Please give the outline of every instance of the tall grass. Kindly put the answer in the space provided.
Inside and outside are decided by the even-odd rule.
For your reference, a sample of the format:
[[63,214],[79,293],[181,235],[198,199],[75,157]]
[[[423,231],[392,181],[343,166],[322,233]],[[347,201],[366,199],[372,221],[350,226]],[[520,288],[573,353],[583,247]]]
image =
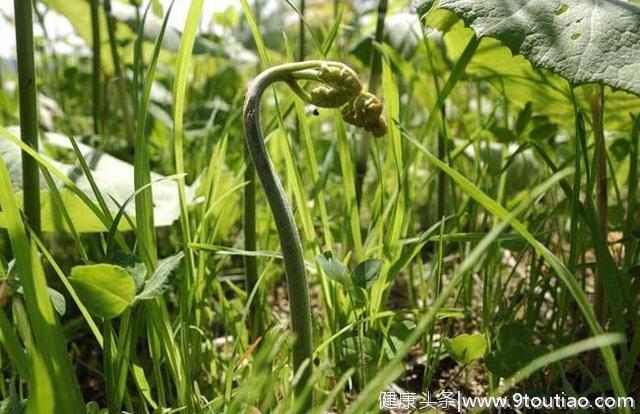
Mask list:
[[[38,398],[30,400],[31,409],[49,411],[79,412],[84,409],[83,399],[66,346],[65,338],[58,319],[49,298],[44,271],[33,242],[29,240],[27,231],[22,222],[17,202],[11,188],[12,184],[4,161],[0,160],[0,187],[3,191],[0,197],[0,205],[4,214],[8,233],[24,293],[28,318],[27,326],[22,327],[33,335],[34,341],[27,343],[30,358],[26,359],[21,355],[24,351],[19,345],[11,328],[3,330],[4,341],[17,359],[19,368],[32,388],[43,390]],[[58,390],[54,393],[53,382],[59,386]],[[41,396],[53,397],[52,401]],[[48,407],[52,403],[54,410]],[[9,328],[5,322],[4,328]],[[6,322],[4,315],[2,319]]]
[[[250,1],[239,2],[243,13],[214,16],[216,22],[243,20],[253,41],[243,44],[257,55],[250,64],[236,62],[236,52],[225,52],[226,39],[200,34],[204,0],[190,1],[184,30],[177,32],[167,24],[174,5],[160,12],[152,3],[125,24],[111,10],[111,2],[87,1],[82,11],[93,55],[87,59],[56,56],[56,75],[47,72],[54,59],[35,65],[30,2],[15,0],[19,96],[0,95],[1,143],[21,150],[23,171],[16,172],[10,160],[0,159],[0,396],[27,406],[27,412],[89,413],[84,401],[113,413],[372,412],[382,391],[396,389],[435,393],[445,386],[461,389],[472,378],[486,395],[564,393],[577,396],[633,395],[640,352],[638,312],[638,167],[639,117],[616,114],[621,94],[598,86],[573,87],[545,72],[509,72],[483,66],[483,55],[499,47],[455,28],[440,43],[424,28],[413,49],[399,49],[383,35],[399,5],[380,0],[363,28],[350,2],[281,2],[294,18],[282,37],[269,30],[268,6],[257,14]],[[281,232],[282,217],[272,218],[264,191],[256,191],[255,168],[244,145],[241,100],[258,71],[304,58],[345,61],[383,97],[388,134],[376,140],[347,124],[338,110],[318,108],[300,99],[316,83],[306,71],[299,90],[270,85],[262,102],[261,131],[290,212],[287,232]],[[70,268],[98,263],[122,267],[137,283],[136,295],[167,266],[167,257],[177,266],[164,275],[151,298],[137,298],[113,320],[95,314],[92,301],[75,289]],[[69,132],[69,150],[38,149],[35,68],[42,72],[39,93],[64,98],[65,113],[52,117],[54,130]],[[83,155],[80,144],[90,144],[133,165],[133,192],[121,201],[108,193],[95,158]],[[481,358],[462,365],[453,355],[449,342],[462,333],[478,334],[488,350]],[[539,351],[534,355],[508,355],[503,348],[503,327],[515,326],[531,335],[528,347]],[[283,264],[300,238],[294,276],[308,275],[309,293],[287,288]],[[179,216],[173,226],[157,227],[164,206],[156,202],[166,189],[176,201]],[[40,231],[40,214],[47,221],[52,208],[60,225],[51,233]],[[539,95],[554,98],[567,114],[553,113],[538,102]],[[104,229],[99,233],[84,233],[80,224],[90,214]],[[51,287],[66,297],[66,314],[56,314]],[[557,128],[549,137],[535,138],[534,129],[541,124]],[[102,67],[101,46],[109,46],[113,68]],[[108,39],[99,39],[101,13],[105,13]],[[504,374],[491,365],[492,357],[512,369]],[[23,199],[14,190],[16,177],[23,179]],[[358,38],[367,28],[374,36],[372,43]],[[40,201],[39,169],[47,186]],[[170,90],[170,102],[156,96],[164,89]],[[15,79],[4,70],[2,88]],[[73,173],[52,158],[76,165]],[[624,97],[627,108],[638,108],[633,98]],[[8,126],[20,122],[20,138]],[[316,257],[332,258],[327,268]]]

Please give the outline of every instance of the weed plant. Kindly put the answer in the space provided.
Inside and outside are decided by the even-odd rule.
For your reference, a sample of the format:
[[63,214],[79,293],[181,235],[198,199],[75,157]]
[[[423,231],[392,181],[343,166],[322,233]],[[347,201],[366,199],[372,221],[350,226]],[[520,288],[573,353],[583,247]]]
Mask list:
[[[570,83],[556,67],[540,65],[528,54],[512,56],[509,39],[486,38],[464,25],[466,15],[450,0],[439,2],[463,18],[427,2],[414,9],[406,2],[334,2],[247,1],[211,16],[203,15],[204,0],[189,1],[183,31],[167,23],[182,1],[163,8],[160,2],[126,4],[107,0],[30,1],[14,0],[18,66],[0,65],[0,413],[169,413],[322,412],[369,413],[378,409],[381,391],[424,393],[451,390],[478,396],[508,394],[636,397],[640,395],[639,263],[640,216],[638,186],[640,103],[635,85],[592,73],[595,84]],[[87,43],[88,54],[62,54],[44,24],[53,11],[67,17]],[[200,32],[201,23],[211,20],[222,35]],[[637,5],[627,4],[624,12],[640,17]],[[637,57],[638,43],[627,48]]]

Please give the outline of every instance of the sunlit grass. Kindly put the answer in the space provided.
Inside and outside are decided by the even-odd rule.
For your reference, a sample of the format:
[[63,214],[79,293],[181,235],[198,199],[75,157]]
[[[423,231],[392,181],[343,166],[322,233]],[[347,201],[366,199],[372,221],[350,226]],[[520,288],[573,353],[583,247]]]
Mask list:
[[[299,10],[294,2],[281,2],[296,24],[272,30],[268,7],[243,0],[237,11],[213,16],[212,21],[225,23],[223,37],[199,34],[204,0],[192,0],[182,33],[167,24],[172,9],[136,8],[125,23],[114,13],[89,58],[58,56],[49,48],[35,47],[38,92],[56,98],[62,110],[38,127],[68,134],[69,150],[53,146],[41,132],[39,153],[25,137],[36,132],[35,102],[10,91],[9,83],[20,79],[13,73],[2,70],[0,80],[0,226],[0,397],[35,413],[59,412],[116,413],[323,412],[369,413],[376,409],[381,391],[435,392],[445,388],[497,396],[514,392],[584,396],[637,395],[635,379],[640,359],[638,194],[639,118],[627,113],[640,110],[638,97],[590,85],[574,87],[547,71],[536,70],[493,41],[478,39],[458,23],[441,40],[425,26],[416,41],[399,48],[391,38],[361,39],[357,33],[377,26],[358,19],[350,2],[322,2]],[[306,274],[309,290],[292,289],[311,306],[311,334],[301,340],[288,321],[301,315],[284,271],[290,240],[280,241],[278,229],[245,148],[242,100],[255,75],[267,68],[296,61],[294,51],[304,50],[307,58],[346,62],[362,80],[369,79],[373,51],[380,57],[378,94],[382,97],[388,133],[377,139],[345,122],[340,110],[316,108],[306,98],[317,74],[307,68],[300,79],[268,88],[262,101],[261,132],[294,218],[302,246],[301,274]],[[113,266],[128,283],[100,282],[78,289],[77,269],[99,269],[98,264]],[[81,143],[122,159],[107,178],[96,170],[97,155],[83,152]],[[35,217],[47,207],[60,216],[41,233]],[[87,214],[105,230],[89,233],[75,225]],[[94,26],[114,4],[92,2],[93,20]],[[126,178],[134,190],[124,197],[108,192]],[[10,148],[27,155],[24,174]],[[243,42],[235,42],[237,21],[245,25]],[[385,18],[397,18],[400,7],[390,3]],[[313,358],[300,361],[302,343]],[[84,209],[64,202],[72,195]],[[168,216],[175,218],[170,226],[157,226]],[[299,28],[306,30],[306,43],[300,45]],[[594,104],[594,97],[602,97],[603,113]],[[118,69],[103,65],[105,55]],[[596,201],[605,188],[609,198]],[[19,30],[27,24],[15,16]],[[21,119],[19,135],[12,128]]]

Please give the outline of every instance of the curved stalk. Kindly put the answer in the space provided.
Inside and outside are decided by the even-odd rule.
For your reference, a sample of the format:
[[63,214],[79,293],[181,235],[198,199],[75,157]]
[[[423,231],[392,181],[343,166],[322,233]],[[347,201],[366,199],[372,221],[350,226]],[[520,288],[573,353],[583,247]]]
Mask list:
[[[293,364],[296,371],[300,369],[304,362],[312,359],[312,328],[307,279],[302,246],[298,230],[286,196],[264,143],[259,120],[261,98],[266,88],[276,82],[285,82],[302,99],[311,104],[321,107],[337,108],[342,107],[343,118],[348,122],[372,131],[375,135],[380,136],[386,132],[386,125],[381,115],[382,105],[375,96],[362,92],[362,86],[354,71],[342,63],[325,61],[308,61],[281,65],[266,70],[257,76],[251,84],[246,94],[243,113],[246,144],[252,159],[255,170],[263,187],[276,224],[284,261],[290,307],[291,326],[297,341],[293,349]],[[310,378],[313,364],[307,363],[295,390],[297,394],[301,395]],[[321,84],[308,90],[302,89],[296,82],[301,79]]]
[[[256,234],[257,236],[256,223],[256,176],[255,172],[248,149],[245,142],[243,156],[245,169],[244,176],[243,221],[244,245],[245,250],[250,251],[256,251],[257,247]],[[263,331],[263,314],[264,294],[263,289],[258,289],[255,294],[248,318],[249,338],[250,342],[255,342]],[[243,257],[245,272],[245,287],[248,297],[249,297],[257,285],[259,277],[258,276],[257,257],[249,255]],[[256,27],[261,22],[261,0],[256,0],[254,5],[255,13]],[[257,63],[257,72],[259,73],[262,67],[262,63]]]

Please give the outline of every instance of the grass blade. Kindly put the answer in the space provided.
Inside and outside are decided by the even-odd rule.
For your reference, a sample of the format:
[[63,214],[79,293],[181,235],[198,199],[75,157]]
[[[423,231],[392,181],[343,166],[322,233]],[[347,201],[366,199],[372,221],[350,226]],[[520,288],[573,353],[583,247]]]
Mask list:
[[[584,292],[575,278],[553,253],[552,253],[527,230],[526,226],[514,218],[510,223],[515,231],[521,235],[547,262],[554,270],[559,278],[563,281],[576,301],[585,318],[590,329],[595,336],[600,335],[603,331]],[[509,216],[509,212],[502,206],[487,195],[465,177],[440,160],[432,154],[414,138],[405,134],[405,136],[416,148],[422,152],[430,163],[442,170],[472,198],[490,212],[502,220]],[[605,346],[600,349],[614,390],[617,396],[622,397],[627,395],[621,380],[613,349],[609,346]]]
[[34,246],[29,241],[12,189],[12,185],[4,160],[0,159],[0,205],[5,215],[8,233],[23,288],[27,310],[37,344],[47,344],[39,349],[49,379],[55,377],[59,387],[54,400],[58,408],[64,412],[81,412],[84,408],[84,403],[71,361],[67,352],[65,339],[60,326],[59,321],[50,300],[44,273]]

